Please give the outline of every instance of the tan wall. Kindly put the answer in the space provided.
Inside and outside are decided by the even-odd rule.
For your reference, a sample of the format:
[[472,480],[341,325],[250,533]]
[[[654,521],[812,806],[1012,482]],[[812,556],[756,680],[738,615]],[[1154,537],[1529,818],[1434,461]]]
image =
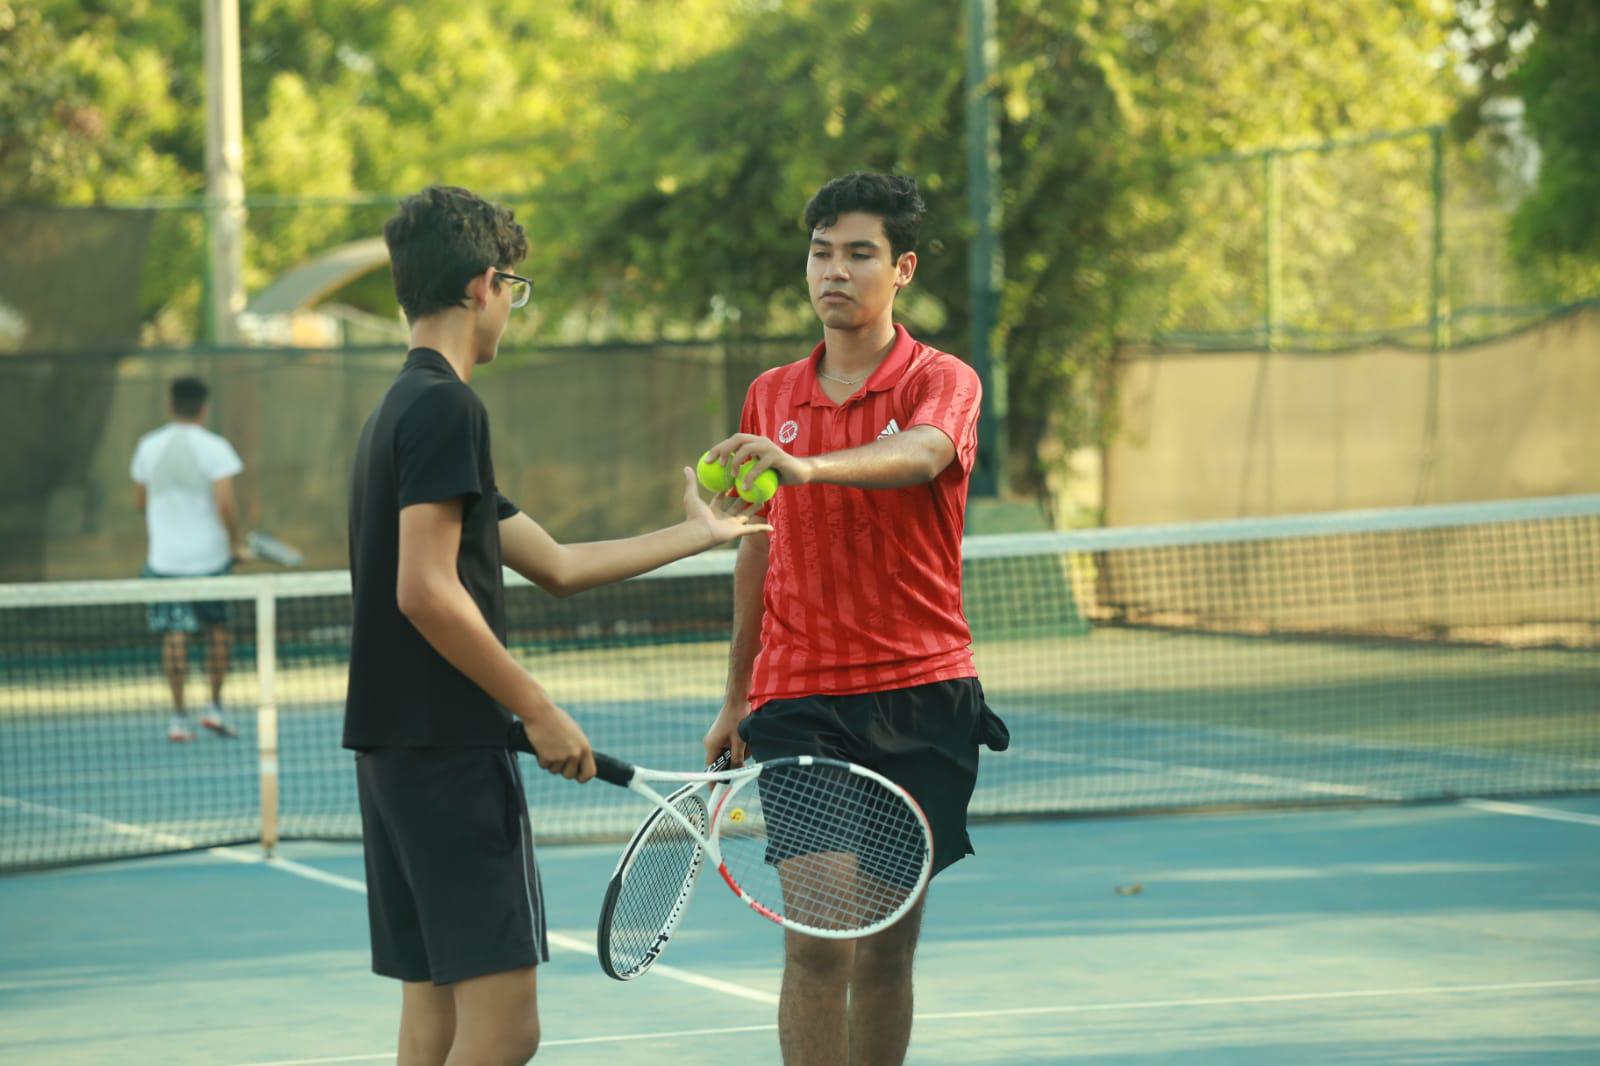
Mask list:
[[1126,351],[1119,374],[1121,428],[1105,464],[1104,505],[1109,526],[1550,495],[1600,491],[1600,306],[1571,311],[1512,337],[1438,354],[1383,347],[1346,353],[1195,353]]

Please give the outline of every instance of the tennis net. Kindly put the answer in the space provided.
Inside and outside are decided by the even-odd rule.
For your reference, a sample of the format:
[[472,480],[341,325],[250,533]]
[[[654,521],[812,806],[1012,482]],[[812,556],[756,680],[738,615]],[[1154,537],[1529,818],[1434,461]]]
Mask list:
[[[1553,499],[967,539],[966,606],[987,698],[1014,734],[1010,752],[985,756],[972,811],[982,817],[1565,793],[1600,789],[1600,495]],[[359,837],[352,755],[339,747],[350,625],[349,575],[335,572],[180,580],[0,585],[0,871],[274,839]],[[507,590],[511,648],[588,732],[597,748],[644,765],[691,769],[702,759],[699,740],[720,703],[731,608],[731,551],[688,559],[642,578],[559,601],[517,580]],[[151,608],[198,601],[225,604],[231,653],[222,702],[241,735],[169,742],[171,701]],[[625,836],[640,814],[624,792],[552,779],[526,763],[530,802],[542,841],[573,841]],[[205,707],[207,639],[188,638],[188,705]]]

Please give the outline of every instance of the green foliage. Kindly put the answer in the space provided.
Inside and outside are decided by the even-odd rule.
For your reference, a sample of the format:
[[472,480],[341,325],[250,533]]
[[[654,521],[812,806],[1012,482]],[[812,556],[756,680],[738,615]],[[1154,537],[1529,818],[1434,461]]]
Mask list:
[[[1065,449],[1112,435],[1109,365],[1118,335],[1139,335],[1197,320],[1214,324],[1260,302],[1264,177],[1258,161],[1200,168],[1182,162],[1210,153],[1235,152],[1437,120],[1447,112],[1450,89],[1431,61],[1445,29],[1427,0],[1371,0],[1338,6],[1306,0],[1151,0],[1135,4],[1033,2],[1016,4],[1003,45],[1014,88],[1008,99],[1006,182],[1009,347],[1014,403],[1013,451],[1034,457],[1047,436]],[[1319,208],[1283,213],[1284,229],[1285,313],[1296,307],[1339,308],[1341,295],[1327,291],[1331,250],[1350,256],[1359,236],[1348,226],[1328,225],[1329,201],[1346,196],[1345,211],[1383,198],[1380,172],[1357,186],[1339,188],[1314,166],[1302,165],[1297,173],[1279,175],[1280,186]]]
[[[961,353],[968,321],[963,22],[957,0],[504,0],[481,7],[369,0],[241,0],[247,185],[253,197],[318,197],[315,209],[253,205],[246,256],[252,288],[317,252],[377,233],[390,206],[357,193],[400,194],[442,180],[512,200],[531,232],[543,333],[571,339],[814,333],[803,287],[802,205],[821,182],[848,169],[875,168],[916,174],[930,203],[917,280],[900,307],[910,325]],[[1591,116],[1600,14],[1579,0],[1000,0],[998,27],[1005,277],[999,330],[1008,361],[1017,482],[1040,485],[1053,439],[1067,448],[1108,435],[1109,364],[1118,336],[1198,328],[1257,329],[1262,317],[1267,167],[1257,150],[1440,123],[1458,103],[1446,36],[1479,12],[1486,81],[1521,92],[1545,158],[1539,186],[1518,219],[1517,244],[1565,286],[1594,283],[1596,142]],[[149,0],[0,0],[0,60],[31,75],[0,82],[0,197],[71,202],[204,194],[200,4]],[[1423,135],[1344,154],[1310,152],[1278,159],[1279,257],[1273,288],[1279,320],[1289,327],[1341,329],[1424,318],[1432,223],[1429,144]],[[204,232],[195,213],[161,218],[143,287],[147,316],[167,315],[167,337],[182,338],[198,302]],[[1516,199],[1487,154],[1458,181],[1480,205]],[[370,280],[348,296],[387,315],[381,286]]]
[[1458,117],[1460,127],[1473,131],[1496,101],[1507,96],[1520,100],[1526,125],[1540,154],[1535,185],[1518,207],[1512,234],[1518,258],[1538,272],[1551,293],[1592,292],[1600,285],[1600,195],[1596,195],[1595,175],[1600,172],[1600,127],[1594,120],[1600,85],[1600,10],[1592,0],[1459,0],[1456,31],[1468,45],[1468,65],[1479,83]]
[[691,325],[715,318],[746,334],[810,320],[794,311],[804,307],[804,235],[798,223],[806,200],[827,177],[859,167],[915,172],[930,195],[929,242],[923,249],[918,285],[947,299],[957,295],[966,266],[952,245],[963,224],[963,159],[959,139],[961,67],[942,61],[953,50],[959,29],[953,5],[791,3],[757,21],[730,47],[674,69],[652,71],[613,86],[604,100],[607,119],[545,191],[545,210],[534,218],[541,246],[552,254],[540,300],[561,308],[603,300],[623,326],[663,319]]
[[[498,194],[527,193],[563,167],[601,117],[599,87],[621,77],[693,58],[724,43],[733,26],[731,0],[508,0],[482,7],[339,0],[240,0],[246,185],[250,196],[321,197],[325,203],[305,213],[269,207],[251,211],[246,279],[253,289],[309,255],[377,232],[387,208],[358,208],[335,202],[365,191],[404,193],[439,180]],[[0,80],[0,199],[79,203],[205,195],[201,4],[148,0],[0,0],[0,56],[7,70],[28,70],[30,77]],[[147,315],[161,320],[160,338],[178,342],[192,334],[204,261],[204,228],[195,213],[162,219],[143,286]]]
[[60,177],[86,168],[100,120],[83,86],[60,59],[60,40],[54,29],[34,7],[0,0],[0,66],[9,71],[29,70],[33,75],[27,78],[7,77],[0,83],[0,195],[10,202],[51,199]]
[[85,202],[172,191],[182,166],[167,149],[180,120],[168,83],[163,54],[181,55],[181,48],[166,51],[176,41],[159,39],[169,21],[148,11],[150,4],[130,1],[126,6],[132,18],[148,16],[146,33],[119,42],[105,17],[92,13],[98,5],[65,4],[49,0],[0,0],[0,67],[9,73],[0,82],[0,198],[8,202]]
[[1595,179],[1600,172],[1600,126],[1594,119],[1600,96],[1600,6],[1575,0],[1553,0],[1543,8],[1543,23],[1510,83],[1525,102],[1527,122],[1542,153],[1539,177],[1531,196],[1520,206],[1513,233],[1517,250],[1526,261],[1543,261],[1562,284],[1584,279],[1591,290],[1600,284],[1600,198]]
[[[1039,484],[1041,443],[1050,432],[1071,444],[1106,433],[1101,406],[1115,334],[1128,323],[1178,320],[1227,266],[1228,241],[1185,240],[1184,179],[1169,161],[1179,155],[1323,137],[1355,129],[1436,121],[1449,110],[1449,89],[1434,60],[1444,26],[1427,0],[1368,0],[1336,11],[1311,0],[1157,0],[1115,5],[1086,0],[1015,0],[1000,9],[1004,246],[1007,269],[1001,326],[1009,363],[1013,448],[1022,484]],[[558,259],[540,300],[562,307],[603,300],[621,319],[608,325],[733,321],[745,332],[798,323],[811,330],[802,287],[803,234],[796,223],[806,198],[827,177],[862,166],[918,175],[931,201],[911,318],[933,321],[959,352],[967,320],[963,44],[958,5],[899,0],[791,0],[726,47],[700,60],[619,83],[601,135],[546,192],[553,197],[539,222]]]

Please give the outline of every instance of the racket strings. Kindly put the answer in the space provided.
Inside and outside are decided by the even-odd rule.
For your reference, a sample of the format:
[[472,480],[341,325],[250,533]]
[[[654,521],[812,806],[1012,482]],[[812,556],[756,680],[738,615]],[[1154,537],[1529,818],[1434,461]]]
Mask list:
[[843,931],[871,928],[896,916],[920,884],[929,858],[927,837],[922,820],[902,796],[877,781],[838,766],[812,764],[769,767],[751,787],[732,795],[722,809],[721,846],[730,875],[750,896],[794,925],[820,930]]
[[[668,932],[693,883],[693,873],[700,857],[700,842],[675,820],[664,814],[656,818],[637,843],[632,861],[627,866],[611,910],[606,947],[614,969],[620,973],[633,971],[647,960],[663,934]],[[673,806],[703,833],[708,826],[708,813],[702,796],[692,793],[675,800]]]

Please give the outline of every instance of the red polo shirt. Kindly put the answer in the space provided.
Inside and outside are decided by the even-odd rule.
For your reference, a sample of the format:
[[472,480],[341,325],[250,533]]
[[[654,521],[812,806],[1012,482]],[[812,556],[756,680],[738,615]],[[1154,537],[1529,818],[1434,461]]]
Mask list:
[[956,459],[930,483],[900,489],[872,490],[820,484],[781,487],[768,509],[771,533],[760,650],[754,664],[750,699],[753,707],[778,698],[820,694],[839,695],[887,690],[976,675],[961,600],[961,548],[969,475],[975,458],[981,389],[976,373],[958,358],[919,343],[897,324],[895,341],[886,359],[857,392],[838,405],[824,393],[815,375],[825,347],[820,343],[806,359],[765,372],[749,387],[741,420],[741,432],[767,436],[796,456],[810,456],[868,444],[886,435],[928,424],[940,430],[955,444]]

